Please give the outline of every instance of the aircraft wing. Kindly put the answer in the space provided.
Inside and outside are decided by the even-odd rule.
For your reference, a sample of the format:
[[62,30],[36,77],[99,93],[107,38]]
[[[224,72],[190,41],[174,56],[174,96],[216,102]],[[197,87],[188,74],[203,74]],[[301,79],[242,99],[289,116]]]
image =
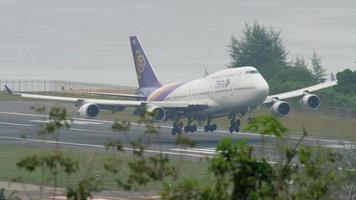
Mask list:
[[168,110],[180,110],[184,111],[188,109],[205,109],[211,106],[215,106],[215,102],[210,101],[206,100],[192,101],[148,101],[126,100],[117,100],[103,99],[83,98],[69,97],[53,96],[32,94],[22,93],[18,93],[11,91],[5,84],[5,88],[8,94],[28,98],[44,100],[62,101],[75,103],[76,106],[80,106],[86,103],[90,103],[97,104],[100,108],[105,109],[119,109],[115,111],[120,111],[127,107],[140,107],[148,105],[151,106],[156,106],[164,108]]
[[112,93],[108,93],[94,92],[87,92],[88,94],[101,95],[106,96],[121,97],[126,98],[141,99],[145,98],[145,97],[141,95],[129,94]]
[[337,85],[337,81],[334,75],[331,72],[331,80],[319,84],[304,88],[292,91],[279,94],[272,95],[267,97],[263,103],[264,104],[274,103],[273,102],[273,100],[277,99],[278,100],[284,100],[288,99],[305,95],[306,91],[308,93],[331,87]]

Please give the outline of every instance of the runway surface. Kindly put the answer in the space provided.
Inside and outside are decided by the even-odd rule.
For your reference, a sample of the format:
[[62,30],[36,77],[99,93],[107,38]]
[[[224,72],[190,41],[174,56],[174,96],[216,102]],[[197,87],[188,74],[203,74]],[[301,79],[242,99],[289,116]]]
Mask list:
[[[129,141],[136,139],[143,134],[145,127],[139,124],[133,123],[129,133],[125,135],[112,131],[111,126],[113,122],[109,120],[98,120],[84,119],[79,117],[72,120],[70,129],[62,129],[60,133],[60,146],[64,148],[79,149],[89,149],[104,150],[104,144],[110,139],[121,139],[127,150],[131,150],[129,146]],[[0,144],[20,144],[28,146],[38,146],[43,145],[43,142],[37,134],[41,124],[48,122],[48,120],[45,116],[36,114],[29,109],[31,105],[35,105],[35,102],[25,101],[0,101]],[[185,134],[198,144],[193,148],[182,148],[174,144],[177,137],[171,135],[171,127],[165,126],[161,126],[160,131],[160,137],[152,141],[152,145],[145,151],[148,153],[158,153],[160,149],[166,154],[174,156],[176,155],[194,159],[195,158],[202,158],[214,155],[216,146],[221,139],[225,137],[230,137],[235,141],[242,140],[246,140],[248,144],[252,145],[258,148],[262,143],[260,135],[249,133],[241,133],[231,134],[226,131],[217,131],[213,133],[209,133],[199,130],[195,133]],[[309,145],[320,145],[327,147],[344,151],[350,150],[354,147],[351,142],[347,141],[328,139],[305,138],[303,143]],[[277,140],[273,137],[266,137],[265,144],[265,148],[273,150]],[[285,139],[285,142],[289,144],[295,144],[300,138],[291,136]],[[61,104],[69,110],[75,109],[71,104]],[[49,145],[54,145],[55,141],[49,138],[46,143]],[[52,106],[49,102],[46,106]]]

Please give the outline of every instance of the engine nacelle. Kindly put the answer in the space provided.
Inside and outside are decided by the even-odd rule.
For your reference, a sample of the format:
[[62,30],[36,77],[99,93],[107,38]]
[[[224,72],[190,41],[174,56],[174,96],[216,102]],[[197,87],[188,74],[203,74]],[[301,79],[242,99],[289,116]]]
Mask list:
[[300,101],[301,101],[302,104],[307,107],[313,109],[318,109],[320,106],[320,102],[321,102],[319,97],[317,95],[311,94],[307,94],[303,96]]
[[86,118],[94,118],[98,115],[100,110],[98,105],[91,103],[87,103],[85,104],[84,104],[79,108],[78,113],[81,117]]
[[285,101],[278,101],[276,102],[272,105],[272,106],[270,110],[274,115],[279,117],[283,117],[289,114],[289,113],[291,109],[291,107],[289,103]]
[[156,121],[163,121],[165,119],[166,115],[166,110],[160,107],[154,106],[148,106],[146,111],[151,114],[152,114],[153,120]]

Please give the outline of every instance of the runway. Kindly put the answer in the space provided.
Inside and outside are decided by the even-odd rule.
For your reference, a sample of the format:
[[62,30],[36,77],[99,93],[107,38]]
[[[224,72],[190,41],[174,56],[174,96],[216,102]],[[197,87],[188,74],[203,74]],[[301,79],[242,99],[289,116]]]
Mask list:
[[[130,131],[126,135],[112,131],[111,127],[113,120],[85,119],[77,117],[73,119],[69,129],[62,129],[60,133],[60,141],[59,145],[63,148],[80,149],[88,149],[105,150],[104,144],[110,139],[120,139],[125,146],[126,150],[130,151],[129,141],[134,140],[141,136],[145,130],[144,126],[136,123],[132,123]],[[39,137],[38,132],[40,125],[48,122],[47,116],[36,114],[28,108],[36,103],[28,101],[0,101],[0,144],[19,144],[29,146],[39,146],[44,144],[43,140]],[[184,134],[198,144],[193,148],[183,148],[175,145],[176,137],[171,135],[171,127],[167,126],[161,126],[159,137],[153,139],[151,144],[145,153],[157,153],[161,150],[164,154],[175,156],[183,156],[191,159],[200,158],[204,158],[215,154],[215,147],[222,138],[229,137],[235,141],[242,140],[246,140],[248,144],[259,148],[262,143],[260,135],[249,133],[241,133],[231,134],[226,131],[219,130],[213,133],[209,133],[199,130],[196,133]],[[303,143],[307,145],[320,145],[331,148],[346,151],[353,149],[354,147],[350,141],[314,138],[305,138]],[[273,137],[266,137],[265,144],[265,149],[273,150],[276,144],[276,139]],[[300,138],[296,136],[290,136],[284,140],[289,144],[295,144]],[[76,109],[71,104],[63,104],[63,106],[70,110]],[[55,141],[49,137],[46,142],[49,145],[54,145]],[[49,102],[46,106],[51,106]]]

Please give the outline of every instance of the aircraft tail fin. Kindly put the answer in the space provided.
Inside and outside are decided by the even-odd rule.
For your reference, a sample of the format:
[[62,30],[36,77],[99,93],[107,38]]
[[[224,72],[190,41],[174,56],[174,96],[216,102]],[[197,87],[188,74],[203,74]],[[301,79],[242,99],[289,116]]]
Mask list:
[[7,93],[10,94],[14,94],[14,92],[10,89],[9,88],[7,85],[4,85],[5,88]]
[[136,36],[130,36],[130,41],[133,57],[136,70],[139,86],[141,88],[153,88],[160,87],[161,85],[154,71],[154,70],[150,64],[148,58],[147,58],[143,49]]
[[330,80],[332,81],[336,81],[336,78],[334,74],[332,73],[330,73]]

